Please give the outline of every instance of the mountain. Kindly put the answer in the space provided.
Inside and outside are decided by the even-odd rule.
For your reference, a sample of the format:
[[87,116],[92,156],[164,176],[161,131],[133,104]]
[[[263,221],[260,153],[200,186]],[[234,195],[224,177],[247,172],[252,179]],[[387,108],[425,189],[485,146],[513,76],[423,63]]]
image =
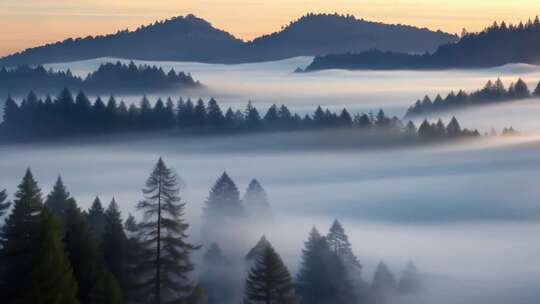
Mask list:
[[281,31],[254,39],[250,44],[252,54],[261,59],[280,59],[297,56],[311,56],[349,52],[357,52],[375,49],[386,51],[413,53],[423,53],[427,51],[434,51],[438,46],[457,41],[459,37],[439,31],[431,31],[427,29],[404,25],[392,25],[358,19],[351,15],[325,14],[308,14],[284,27]]
[[328,69],[436,69],[459,68],[479,68],[499,66],[512,63],[540,64],[540,21],[537,16],[534,21],[529,20],[526,24],[508,25],[504,21],[500,25],[496,23],[480,32],[465,35],[459,42],[442,45],[432,54],[417,55],[397,52],[370,51],[355,54],[351,53],[315,57],[313,61],[305,70],[309,71]]
[[248,42],[243,41],[224,31],[215,28],[208,22],[193,15],[173,18],[141,27],[133,31],[124,30],[110,35],[72,39],[29,49],[0,59],[0,65],[6,66],[43,64],[47,63],[73,61],[102,57],[113,57],[131,59],[152,60],[191,61],[214,63],[235,63],[274,60],[298,56],[313,56],[322,54],[346,52],[357,52],[370,49],[377,49],[404,52],[424,52],[434,50],[437,46],[458,40],[456,36],[441,32],[402,25],[391,25],[367,21],[353,17],[334,14],[308,14],[293,22],[278,32],[260,37]]
[[181,60],[212,62],[225,62],[236,61],[237,53],[242,51],[245,43],[226,32],[215,28],[208,22],[193,15],[188,15],[184,17],[177,17],[140,27],[133,31],[124,30],[110,35],[72,39],[29,49],[0,59],[0,65],[8,66],[21,65],[32,65],[56,62],[68,62],[103,57],[113,57],[144,60]]

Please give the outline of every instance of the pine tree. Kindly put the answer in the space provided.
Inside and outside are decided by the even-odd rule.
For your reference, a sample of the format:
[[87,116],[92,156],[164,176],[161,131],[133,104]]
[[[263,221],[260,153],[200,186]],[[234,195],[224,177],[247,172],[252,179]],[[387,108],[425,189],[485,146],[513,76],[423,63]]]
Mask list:
[[341,258],[344,263],[346,267],[350,267],[357,268],[358,270],[362,267],[357,258],[352,251],[352,247],[349,241],[344,229],[338,220],[334,220],[334,221],[326,238],[331,250],[339,257]]
[[394,276],[388,268],[384,262],[380,262],[377,267],[374,276],[370,292],[371,294],[371,302],[376,304],[383,303],[387,303],[389,298],[395,294],[396,290],[396,281]]
[[256,257],[255,263],[251,269],[246,280],[245,304],[294,304],[299,303],[294,291],[291,277],[281,258],[270,245],[266,247],[264,251]]
[[271,245],[267,240],[265,236],[263,235],[254,247],[246,254],[245,259],[247,261],[252,262],[256,260],[256,258],[263,254],[267,247],[271,246]]
[[243,203],[250,215],[253,215],[267,218],[270,214],[270,205],[268,201],[267,195],[264,189],[260,184],[257,179],[253,179],[249,184],[245,194],[242,200]]
[[402,274],[398,284],[398,290],[403,293],[414,293],[419,291],[421,286],[420,277],[418,273],[415,265],[410,260]]
[[47,197],[45,202],[45,206],[56,216],[60,219],[62,224],[65,224],[66,217],[65,213],[71,198],[69,193],[66,188],[62,180],[61,176],[58,176],[57,180],[52,190]]
[[217,102],[214,98],[211,98],[208,103],[207,107],[207,111],[208,123],[213,126],[221,126],[224,122],[224,117],[222,111]]
[[11,212],[2,228],[0,236],[0,268],[1,272],[0,281],[0,289],[2,293],[2,301],[9,303],[13,303],[25,295],[30,282],[31,265],[29,262],[36,251],[37,238],[41,222],[40,215],[43,206],[41,194],[41,191],[30,170],[28,168],[14,196],[13,205]]
[[212,243],[204,255],[200,273],[199,284],[202,289],[204,289],[208,304],[234,303],[236,287],[235,283],[235,272],[232,264],[224,255],[220,247],[216,243]]
[[253,105],[251,101],[249,101],[245,111],[245,126],[248,131],[252,131],[255,130],[261,126],[261,120],[260,115],[258,111]]
[[206,206],[204,210],[204,214],[207,219],[217,217],[236,217],[244,215],[244,209],[241,201],[239,197],[239,192],[237,187],[233,181],[225,171],[211,189],[209,196],[206,202]]
[[96,197],[89,210],[88,209],[87,219],[89,227],[94,236],[96,240],[101,240],[105,229],[106,219],[105,212],[100,199]]
[[354,303],[356,300],[354,291],[344,265],[340,258],[335,254],[331,250],[326,239],[320,235],[316,228],[313,228],[302,252],[302,260],[299,272],[297,278],[297,291],[304,303],[322,304],[339,303]]
[[458,137],[461,135],[462,131],[459,123],[455,117],[452,117],[451,121],[449,123],[446,128],[447,130],[448,137],[453,138]]
[[154,253],[147,261],[142,261],[141,266],[148,278],[141,286],[151,297],[151,303],[162,304],[160,303],[179,301],[189,295],[193,287],[187,275],[194,269],[190,259],[190,253],[198,247],[188,243],[186,232],[189,226],[182,217],[185,205],[179,195],[178,177],[168,168],[160,157],[143,190],[144,199],[139,202],[136,208],[144,213],[144,220],[138,225],[141,231],[143,246],[148,249],[155,249]]
[[535,95],[533,96],[539,97],[540,95],[540,81],[539,81],[535,89],[533,94]]
[[125,290],[125,275],[124,268],[125,264],[124,259],[126,254],[127,238],[123,227],[123,223],[119,209],[114,198],[113,198],[108,207],[105,213],[106,222],[104,231],[102,244],[103,256],[106,268],[112,273],[120,286]]
[[10,202],[6,202],[7,196],[6,190],[2,190],[1,192],[0,190],[0,218],[2,218],[9,208],[11,204]]
[[66,212],[65,236],[64,241],[70,262],[73,268],[73,272],[79,285],[78,298],[82,304],[105,303],[109,298],[106,288],[110,288],[111,282],[106,278],[108,272],[103,265],[102,259],[97,240],[91,231],[82,213],[74,200],[70,200]]
[[123,294],[124,300],[128,303],[142,303],[147,295],[143,294],[140,289],[141,277],[145,274],[144,269],[141,269],[140,265],[142,261],[153,254],[154,250],[148,250],[144,249],[140,240],[140,232],[136,220],[130,213],[124,224],[127,239],[126,242],[125,254],[123,262],[124,275],[123,284]]
[[44,207],[40,216],[39,235],[36,240],[35,247],[31,261],[31,266],[30,281],[26,289],[25,294],[21,303],[26,303],[47,304],[51,303],[64,304],[78,304],[77,295],[77,283],[74,277],[64,245],[62,242],[62,232],[61,223],[55,217],[52,212]]

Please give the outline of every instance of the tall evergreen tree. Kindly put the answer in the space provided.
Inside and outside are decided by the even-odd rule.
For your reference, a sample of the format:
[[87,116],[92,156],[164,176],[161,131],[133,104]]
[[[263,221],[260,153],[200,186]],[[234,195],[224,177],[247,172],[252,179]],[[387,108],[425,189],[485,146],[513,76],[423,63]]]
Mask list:
[[212,243],[204,255],[200,273],[199,284],[204,289],[208,304],[236,303],[235,292],[237,287],[235,283],[235,272],[233,266],[230,261],[226,258],[221,249],[216,243]]
[[250,215],[254,215],[263,217],[267,217],[270,213],[270,206],[267,195],[264,189],[260,184],[257,179],[253,179],[249,184],[245,194],[242,200],[243,203]]
[[357,258],[352,251],[352,247],[350,243],[343,227],[340,222],[336,219],[334,221],[326,238],[331,250],[342,259],[346,267],[350,267],[357,268],[358,270],[362,267]]
[[11,203],[6,201],[7,199],[7,195],[6,190],[1,190],[0,193],[0,218],[4,216],[4,215],[10,207]]
[[45,202],[45,206],[56,216],[61,220],[62,224],[65,224],[66,216],[66,209],[68,206],[70,198],[70,195],[65,186],[62,180],[61,176],[58,176],[57,180],[52,190],[47,197]]
[[185,205],[179,195],[178,177],[165,164],[160,157],[143,190],[144,199],[139,202],[136,208],[144,213],[144,219],[139,225],[141,232],[144,247],[155,249],[154,253],[147,260],[142,262],[141,266],[146,272],[148,278],[141,286],[151,297],[150,303],[159,304],[180,301],[190,294],[193,287],[187,275],[194,269],[190,259],[190,253],[198,247],[188,243],[186,233],[189,226],[183,219]]
[[104,266],[96,237],[90,229],[83,214],[77,206],[75,200],[70,200],[66,212],[65,236],[64,240],[70,262],[73,268],[73,272],[79,285],[78,298],[82,304],[95,304],[109,302],[112,296],[109,290],[118,288],[116,282],[107,278],[108,272]]
[[30,284],[32,266],[29,262],[36,251],[37,238],[41,222],[40,215],[43,205],[42,200],[41,191],[30,170],[28,168],[14,196],[13,205],[11,212],[2,228],[0,236],[0,268],[1,272],[0,281],[0,292],[2,295],[2,300],[8,303],[15,303],[21,300],[26,293],[27,289]]
[[245,257],[245,260],[251,262],[255,261],[257,258],[263,254],[267,247],[271,246],[270,242],[268,241],[264,235],[263,235],[253,248],[249,250]]
[[35,245],[35,250],[31,259],[31,267],[30,280],[23,297],[21,303],[26,303],[47,304],[51,303],[64,304],[78,304],[77,295],[77,284],[66,252],[62,240],[63,233],[60,221],[56,219],[52,212],[45,208],[41,211],[39,230]]
[[97,240],[101,240],[105,229],[106,220],[105,211],[99,197],[96,197],[93,202],[87,214],[87,221],[90,229],[94,236]]
[[103,237],[102,246],[103,256],[106,268],[111,272],[122,289],[125,289],[125,273],[124,269],[125,263],[124,259],[126,254],[127,238],[124,229],[120,211],[114,197],[108,207],[105,213],[106,222]]
[[395,294],[397,286],[395,278],[391,271],[388,268],[384,262],[380,262],[377,267],[374,276],[370,292],[371,296],[370,295],[371,302],[377,304],[381,304],[388,303],[389,299]]
[[410,260],[407,265],[400,278],[398,285],[398,290],[403,293],[414,293],[419,291],[421,287],[421,280],[416,267]]
[[224,172],[214,185],[210,191],[209,196],[206,202],[206,206],[204,210],[204,214],[206,218],[221,217],[236,217],[244,215],[244,209],[240,198],[238,189],[236,185],[226,172]]
[[302,260],[299,272],[297,278],[297,292],[301,297],[303,302],[317,304],[344,303],[355,303],[356,299],[354,291],[344,265],[340,258],[335,254],[331,250],[326,239],[320,235],[316,228],[313,228],[302,252]]
[[256,129],[260,127],[261,123],[261,119],[260,115],[258,111],[253,105],[251,101],[249,101],[245,111],[245,119],[246,129],[250,131],[256,130]]
[[213,126],[219,126],[223,125],[224,121],[224,117],[221,109],[219,105],[215,99],[213,98],[212,98],[208,101],[207,110],[208,123]]
[[300,302],[295,294],[291,277],[279,254],[276,253],[272,246],[267,246],[263,252],[256,259],[255,263],[250,270],[246,281],[245,304],[295,304]]

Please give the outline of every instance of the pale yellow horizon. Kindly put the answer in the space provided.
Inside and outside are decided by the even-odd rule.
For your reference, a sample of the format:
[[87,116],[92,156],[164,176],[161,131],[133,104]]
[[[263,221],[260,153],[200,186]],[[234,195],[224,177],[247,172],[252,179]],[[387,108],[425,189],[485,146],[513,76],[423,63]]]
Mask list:
[[460,33],[464,27],[469,31],[479,31],[495,21],[504,21],[514,23],[532,18],[540,13],[540,0],[518,0],[510,2],[506,0],[479,0],[475,1],[455,0],[276,0],[269,1],[255,0],[156,0],[151,3],[140,0],[2,0],[0,4],[0,27],[2,31],[0,38],[0,57],[28,48],[71,38],[111,33],[125,29],[133,30],[139,26],[159,20],[181,15],[192,14],[207,20],[215,27],[226,31],[241,39],[250,40],[255,37],[277,31],[283,26],[309,12],[350,14],[366,20],[397,24],[405,24],[453,33]]

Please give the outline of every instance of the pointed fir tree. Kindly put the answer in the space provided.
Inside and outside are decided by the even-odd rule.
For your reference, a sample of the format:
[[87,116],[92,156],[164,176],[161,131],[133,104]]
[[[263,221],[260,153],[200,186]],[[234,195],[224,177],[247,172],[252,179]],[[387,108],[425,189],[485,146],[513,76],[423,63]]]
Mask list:
[[179,195],[178,179],[175,173],[167,167],[160,157],[143,190],[144,199],[138,203],[137,209],[145,214],[143,220],[138,226],[141,232],[143,246],[149,250],[154,250],[153,254],[146,260],[141,262],[142,271],[146,273],[147,280],[140,286],[151,298],[150,302],[159,304],[180,301],[184,299],[191,293],[193,286],[189,278],[189,273],[194,269],[190,257],[191,252],[199,248],[187,242],[187,230],[189,226],[183,219],[185,204]]
[[377,267],[375,272],[370,291],[370,302],[377,304],[381,304],[388,303],[389,299],[395,294],[397,286],[395,278],[391,271],[388,268],[384,262],[380,262]]
[[1,219],[8,210],[11,205],[11,203],[6,201],[7,199],[7,194],[5,189],[0,191],[0,217]]
[[461,127],[459,123],[455,117],[452,117],[451,121],[449,123],[446,128],[448,137],[453,138],[459,137],[462,133]]
[[21,303],[26,303],[47,304],[51,303],[64,304],[78,304],[77,295],[77,284],[66,252],[62,240],[63,233],[60,221],[56,219],[52,212],[45,208],[41,212],[40,219],[39,234],[36,240],[35,250],[31,259],[31,266],[30,281],[28,285],[25,294]]
[[124,229],[120,211],[114,197],[108,207],[105,213],[106,222],[103,236],[102,245],[103,257],[106,267],[112,274],[122,289],[125,289],[125,277],[124,266],[125,264],[124,259],[126,254],[127,238]]
[[1,229],[0,240],[0,290],[2,290],[2,300],[6,303],[15,303],[25,295],[30,282],[30,275],[32,270],[32,266],[29,262],[36,251],[37,239],[41,222],[40,214],[43,206],[41,194],[41,191],[30,170],[28,168],[14,196],[13,207],[10,214]]
[[302,257],[300,269],[297,276],[297,292],[304,303],[322,304],[339,303],[354,303],[357,301],[352,284],[345,269],[344,265],[340,258],[335,254],[331,250],[326,239],[320,235],[316,228],[313,228],[302,252]]
[[145,249],[141,241],[140,232],[138,225],[133,215],[129,214],[129,215],[124,224],[127,239],[126,242],[125,255],[123,261],[124,278],[123,281],[123,297],[126,303],[141,303],[148,295],[141,292],[140,283],[141,285],[141,277],[146,274],[144,269],[140,267],[141,262],[146,259],[154,253],[154,249]]
[[271,246],[271,245],[268,241],[264,235],[263,235],[254,247],[251,249],[249,251],[246,255],[245,258],[246,261],[251,262],[255,261],[257,257],[261,256],[263,254],[267,247]]
[[410,293],[414,293],[419,291],[421,287],[421,283],[419,274],[416,267],[412,261],[409,261],[399,280],[398,287],[399,292],[407,294]]
[[253,179],[249,184],[245,194],[242,200],[243,204],[251,216],[252,215],[267,218],[270,214],[270,206],[266,192],[257,179]]
[[65,224],[66,216],[65,214],[71,197],[64,184],[62,180],[61,176],[58,176],[57,180],[52,190],[47,197],[45,202],[45,206],[56,216],[60,219],[62,224]]
[[200,273],[199,282],[200,287],[204,290],[208,303],[211,304],[232,303],[236,302],[235,295],[236,286],[235,277],[235,270],[232,264],[225,256],[221,249],[216,243],[212,243],[204,255]]
[[106,221],[105,211],[99,197],[96,197],[87,213],[87,221],[90,229],[94,236],[96,240],[101,240],[104,232]]
[[300,302],[295,294],[291,277],[279,254],[277,254],[271,245],[266,247],[264,251],[256,257],[256,261],[249,272],[246,282],[244,304],[295,304]]
[[234,218],[244,215],[244,209],[240,198],[238,189],[236,185],[226,172],[224,172],[212,187],[209,194],[204,211],[204,216],[208,219],[218,217],[230,217]]
[[340,222],[336,219],[334,221],[326,238],[331,250],[339,257],[341,258],[347,268],[357,268],[359,271],[362,267],[357,258],[352,251],[352,247],[350,243],[343,227]]
[[70,262],[75,277],[79,285],[78,294],[78,298],[82,304],[104,303],[110,300],[106,288],[117,288],[109,285],[116,285],[116,282],[112,282],[106,278],[108,273],[103,264],[102,259],[97,240],[88,225],[83,214],[78,207],[74,200],[70,200],[66,212],[65,236],[64,241]]

